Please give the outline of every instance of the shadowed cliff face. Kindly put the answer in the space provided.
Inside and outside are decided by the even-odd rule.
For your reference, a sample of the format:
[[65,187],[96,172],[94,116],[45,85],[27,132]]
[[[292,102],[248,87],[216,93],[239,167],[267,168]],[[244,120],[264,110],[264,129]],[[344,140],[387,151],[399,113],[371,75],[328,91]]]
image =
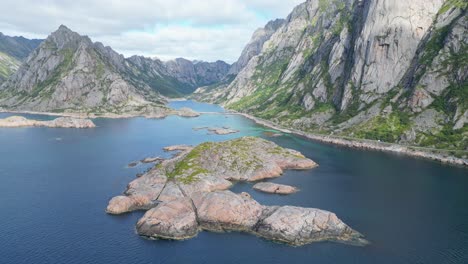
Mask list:
[[387,0],[383,1],[355,0],[340,1],[336,0],[308,1],[296,7],[287,18],[264,43],[260,53],[252,57],[232,81],[219,87],[201,88],[195,92],[193,97],[223,104],[229,108],[245,112],[299,129],[317,132],[330,132],[350,136],[442,148],[466,149],[467,91],[467,30],[466,3],[454,0],[408,1]]

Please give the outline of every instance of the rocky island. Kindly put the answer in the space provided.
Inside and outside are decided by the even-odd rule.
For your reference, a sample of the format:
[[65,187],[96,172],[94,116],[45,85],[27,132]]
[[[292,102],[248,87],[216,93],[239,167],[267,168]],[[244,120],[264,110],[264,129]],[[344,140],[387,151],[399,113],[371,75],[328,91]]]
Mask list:
[[39,127],[62,128],[92,128],[96,127],[92,121],[88,119],[75,118],[67,117],[61,117],[53,120],[47,121],[40,121],[28,119],[24,117],[20,116],[12,116],[4,119],[0,119],[0,127],[6,127],[10,128],[19,127]]
[[320,209],[289,206],[265,206],[260,204],[246,193],[237,194],[227,190],[237,181],[253,182],[281,176],[283,170],[290,169],[302,170],[315,168],[317,164],[297,151],[280,147],[274,143],[260,138],[246,137],[217,143],[207,142],[194,147],[183,146],[165,148],[168,150],[180,150],[179,155],[163,161],[145,174],[131,182],[124,194],[111,199],[106,210],[108,214],[121,214],[137,210],[148,210],[137,224],[137,232],[142,236],[154,239],[166,239],[183,240],[196,236],[201,230],[216,231],[235,231],[252,233],[261,237],[298,246],[317,241],[336,241],[361,245],[366,243],[361,234],[354,230],[338,219],[335,214]]
[[192,129],[196,131],[203,130],[207,130],[209,133],[219,135],[223,135],[234,134],[240,132],[239,130],[232,129],[228,127],[221,127],[223,128],[215,127],[196,127]]
[[274,194],[291,194],[297,192],[298,190],[297,188],[292,186],[267,182],[261,182],[254,185],[253,188],[254,189],[262,192]]

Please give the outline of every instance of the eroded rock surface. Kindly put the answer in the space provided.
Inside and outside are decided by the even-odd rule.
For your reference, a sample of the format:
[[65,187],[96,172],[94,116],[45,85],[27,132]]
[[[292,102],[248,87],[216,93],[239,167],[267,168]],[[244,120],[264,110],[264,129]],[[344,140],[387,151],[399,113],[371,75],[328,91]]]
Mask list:
[[229,141],[214,143],[204,143],[195,147],[177,146],[166,148],[166,150],[180,150],[179,155],[162,162],[146,173],[129,184],[125,193],[110,200],[106,211],[111,214],[120,214],[137,210],[148,210],[136,225],[138,234],[154,239],[170,239],[179,240],[191,238],[201,230],[218,231],[236,231],[252,233],[262,237],[295,245],[300,245],[316,241],[328,240],[355,243],[365,243],[361,235],[342,222],[332,213],[311,208],[267,206],[262,205],[256,201],[247,193],[236,194],[228,190],[233,184],[230,180],[251,181],[280,176],[284,169],[309,169],[318,165],[296,151],[279,147],[272,142],[260,138],[246,137]]
[[322,241],[326,240],[333,241],[339,241],[354,244],[366,244],[365,240],[362,239],[362,235],[352,229],[340,220],[334,213],[314,208],[306,208],[290,206],[283,206],[274,211],[271,215],[261,221],[256,228],[256,233],[261,236],[268,239],[298,245],[302,245],[317,241]]
[[90,119],[85,119],[66,117],[62,117],[49,121],[40,121],[28,119],[24,117],[20,116],[12,116],[4,119],[0,119],[0,127],[40,127],[63,128],[92,128],[96,127],[94,123]]
[[199,230],[195,211],[192,205],[192,201],[188,198],[182,198],[169,202],[163,203],[147,212],[137,223],[137,231],[140,235],[152,238],[172,239],[177,240],[187,239],[196,236]]
[[292,186],[267,182],[260,182],[262,183],[258,183],[253,186],[254,189],[260,191],[273,194],[291,194],[297,192],[298,190],[297,188]]

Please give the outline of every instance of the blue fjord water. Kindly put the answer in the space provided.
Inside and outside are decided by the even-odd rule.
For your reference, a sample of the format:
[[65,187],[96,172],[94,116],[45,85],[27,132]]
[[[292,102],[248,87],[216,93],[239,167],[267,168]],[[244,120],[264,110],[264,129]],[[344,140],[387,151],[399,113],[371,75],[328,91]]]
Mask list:
[[[151,156],[166,156],[161,147],[174,144],[196,144],[206,141],[219,141],[246,135],[262,136],[265,129],[242,117],[219,114],[193,118],[169,117],[163,120],[149,120],[141,118],[123,119],[96,119],[97,129],[74,129],[28,128],[0,129],[0,263],[231,263],[468,263],[468,170],[404,156],[377,152],[369,152],[316,143],[288,135],[270,139],[282,146],[297,149],[320,164],[318,168],[308,171],[288,171],[284,176],[271,181],[299,186],[301,192],[288,196],[269,195],[254,191],[248,183],[237,184],[232,190],[236,192],[246,191],[261,203],[271,205],[293,205],[326,209],[334,212],[348,224],[365,235],[371,244],[363,248],[328,242],[310,244],[302,247],[293,247],[268,241],[243,233],[231,233],[223,234],[203,232],[193,239],[181,242],[145,240],[136,235],[134,226],[143,213],[137,212],[121,216],[108,216],[104,210],[110,198],[123,192],[128,182],[148,167],[126,168],[129,162]],[[191,129],[198,126],[230,126],[241,131],[239,134],[219,136]],[[220,107],[190,102],[172,102],[174,108],[189,106],[199,111],[222,111]],[[34,118],[49,119],[53,117],[28,115]],[[2,119],[10,114],[0,114]]]

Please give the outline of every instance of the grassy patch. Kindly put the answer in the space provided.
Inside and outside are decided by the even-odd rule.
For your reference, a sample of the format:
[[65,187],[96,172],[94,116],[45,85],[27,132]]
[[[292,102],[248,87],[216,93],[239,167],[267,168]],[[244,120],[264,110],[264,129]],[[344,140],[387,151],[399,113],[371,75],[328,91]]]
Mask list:
[[400,137],[404,132],[410,128],[411,124],[410,119],[408,114],[404,112],[394,112],[387,117],[379,116],[372,119],[366,123],[358,127],[355,131],[355,135],[359,138],[369,139],[374,140],[379,140],[392,143],[398,141]]

